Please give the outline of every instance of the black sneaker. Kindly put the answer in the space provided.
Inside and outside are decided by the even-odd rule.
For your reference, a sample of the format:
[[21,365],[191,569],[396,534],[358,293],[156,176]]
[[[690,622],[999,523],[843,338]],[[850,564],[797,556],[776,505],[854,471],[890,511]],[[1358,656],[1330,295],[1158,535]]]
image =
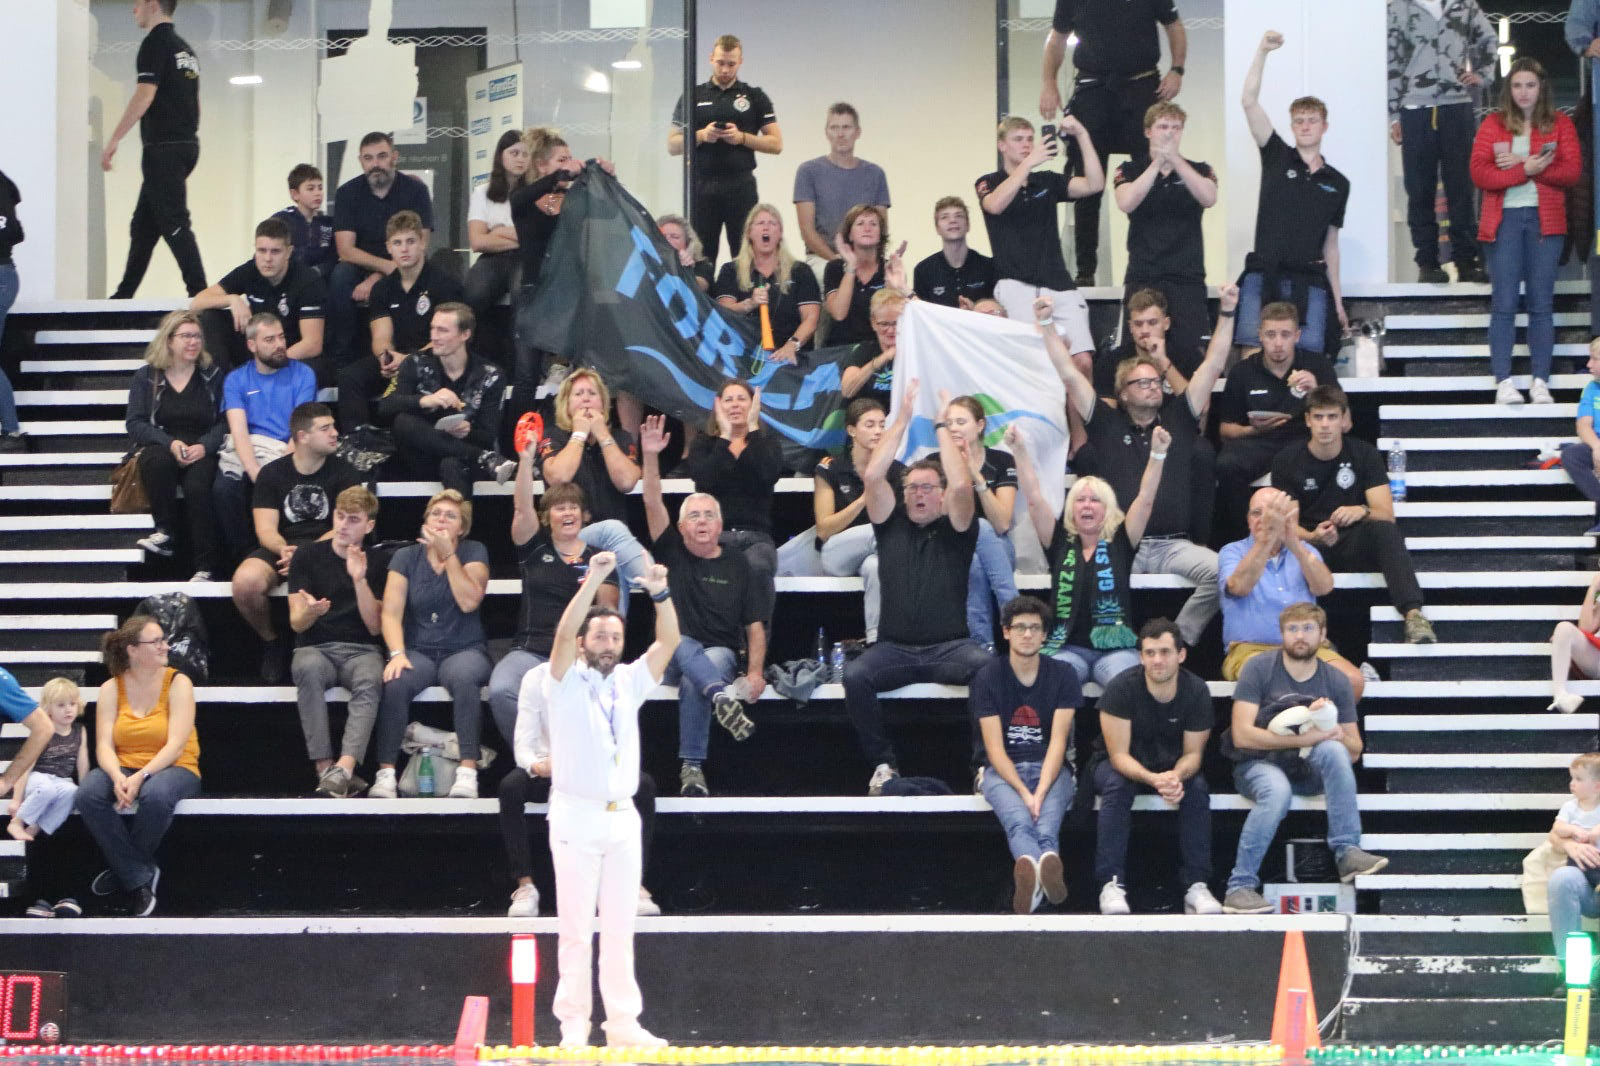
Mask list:
[[33,918],[51,918],[55,917],[54,909],[47,899],[38,899],[25,910],[25,916]]
[[90,888],[93,895],[103,897],[110,896],[122,891],[120,884],[111,870],[107,869],[102,871],[92,880]]
[[1088,288],[1095,287],[1096,283],[1094,271],[1079,272],[1074,279],[1075,286],[1079,288]]
[[25,453],[31,450],[28,435],[18,431],[0,434],[0,453]]
[[58,901],[53,908],[53,915],[57,918],[79,918],[83,916],[83,908],[75,898],[68,897]]
[[1437,264],[1430,265],[1419,265],[1418,270],[1418,282],[1425,284],[1447,284],[1450,280],[1449,275]]
[[281,639],[262,642],[261,680],[264,685],[275,686],[284,684],[288,676],[288,643]]
[[132,891],[129,895],[128,914],[132,917],[141,918],[150,916],[155,910],[157,903],[157,899],[151,884],[146,884]]
[[1457,264],[1457,279],[1459,283],[1482,284],[1487,284],[1490,280],[1480,263],[1475,261],[1465,264]]

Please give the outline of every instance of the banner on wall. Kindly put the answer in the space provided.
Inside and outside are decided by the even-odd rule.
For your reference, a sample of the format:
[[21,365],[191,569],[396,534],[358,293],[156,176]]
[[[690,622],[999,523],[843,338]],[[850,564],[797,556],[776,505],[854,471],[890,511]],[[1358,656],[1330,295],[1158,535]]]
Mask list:
[[523,66],[520,62],[500,66],[469,75],[466,80],[469,160],[469,190],[489,180],[496,142],[507,129],[521,129],[523,112]]

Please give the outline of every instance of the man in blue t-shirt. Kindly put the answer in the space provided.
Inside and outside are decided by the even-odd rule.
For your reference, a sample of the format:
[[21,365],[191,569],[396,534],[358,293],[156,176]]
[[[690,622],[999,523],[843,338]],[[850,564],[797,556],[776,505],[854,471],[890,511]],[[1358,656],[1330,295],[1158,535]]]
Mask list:
[[1012,599],[1002,610],[1002,628],[1010,651],[981,668],[969,687],[969,706],[974,722],[974,761],[977,767],[976,788],[991,806],[1005,831],[1013,859],[1013,910],[1019,914],[1031,913],[1046,896],[1054,905],[1065,901],[1067,892],[1059,850],[1059,826],[1075,792],[1072,770],[1066,758],[1074,715],[1083,698],[1075,670],[1062,661],[1040,655],[1048,609],[1038,598],[1024,595]]
[[1561,465],[1581,493],[1596,504],[1596,523],[1585,535],[1600,535],[1600,440],[1596,431],[1596,407],[1600,400],[1600,337],[1591,342],[1587,368],[1593,379],[1584,387],[1577,410],[1576,433],[1579,441],[1563,446],[1561,453]]
[[39,707],[37,700],[27,694],[12,674],[0,667],[0,715],[11,722],[24,724],[30,732],[27,739],[0,777],[0,798],[9,795],[19,779],[30,770],[54,733],[53,723]]
[[248,507],[254,484],[262,466],[285,453],[291,414],[298,405],[316,400],[315,373],[303,363],[290,361],[283,324],[275,314],[261,311],[250,319],[244,332],[252,360],[230,372],[224,382],[224,410],[230,432],[224,442],[213,487],[213,499],[219,528],[232,562],[251,546],[254,533]]

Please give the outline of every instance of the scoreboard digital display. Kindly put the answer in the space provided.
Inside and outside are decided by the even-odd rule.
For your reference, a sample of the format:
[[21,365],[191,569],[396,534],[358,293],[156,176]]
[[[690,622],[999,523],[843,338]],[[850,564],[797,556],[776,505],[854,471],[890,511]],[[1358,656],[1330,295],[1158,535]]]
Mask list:
[[56,972],[0,970],[0,1041],[7,1043],[56,1043],[66,1032],[67,1001],[66,973]]

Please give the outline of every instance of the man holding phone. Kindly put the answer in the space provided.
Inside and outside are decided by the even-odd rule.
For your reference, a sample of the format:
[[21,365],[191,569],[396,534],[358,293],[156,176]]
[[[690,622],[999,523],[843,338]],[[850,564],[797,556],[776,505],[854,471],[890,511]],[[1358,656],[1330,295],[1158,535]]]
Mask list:
[[707,260],[717,262],[721,230],[727,230],[730,258],[739,254],[745,217],[758,201],[755,153],[780,154],[784,145],[771,100],[762,89],[737,80],[742,61],[742,45],[738,37],[726,33],[716,39],[710,58],[712,78],[696,86],[691,115],[686,114],[686,101],[679,97],[667,143],[670,155],[681,155],[685,148],[685,130],[692,130],[694,158],[690,212],[691,224],[702,240]]
[[1065,266],[1056,205],[1099,193],[1104,188],[1104,173],[1087,130],[1071,115],[1063,119],[1059,133],[1076,143],[1084,167],[1082,175],[1069,178],[1065,173],[1036,169],[1060,155],[1056,128],[1047,124],[1037,139],[1031,121],[1013,114],[1000,123],[997,140],[1004,168],[980,177],[974,185],[983,210],[995,265],[994,295],[1014,321],[1032,321],[1034,301],[1041,296],[1052,296],[1055,327],[1084,374],[1092,373],[1093,340],[1089,325],[1087,304]]

